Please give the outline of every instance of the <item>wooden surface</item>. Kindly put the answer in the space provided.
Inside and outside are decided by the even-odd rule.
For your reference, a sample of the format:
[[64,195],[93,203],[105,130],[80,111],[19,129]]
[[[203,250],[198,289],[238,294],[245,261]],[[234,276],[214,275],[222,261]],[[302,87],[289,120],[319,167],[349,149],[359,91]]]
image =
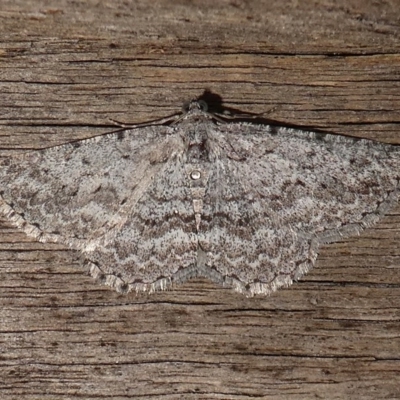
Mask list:
[[[7,399],[294,399],[400,399],[400,210],[398,206],[377,226],[356,237],[322,249],[316,268],[301,281],[268,297],[247,298],[199,278],[170,291],[150,295],[122,295],[95,283],[80,267],[77,255],[57,245],[45,245],[30,239],[2,219],[0,226],[0,399]],[[223,99],[225,107],[246,112],[266,112],[268,118],[285,123],[400,144],[400,6],[398,0],[232,1],[27,1],[0,1],[0,147],[3,154],[18,149],[42,148],[114,130],[109,118],[130,122],[147,121],[179,111],[183,102],[207,92],[210,100]]]

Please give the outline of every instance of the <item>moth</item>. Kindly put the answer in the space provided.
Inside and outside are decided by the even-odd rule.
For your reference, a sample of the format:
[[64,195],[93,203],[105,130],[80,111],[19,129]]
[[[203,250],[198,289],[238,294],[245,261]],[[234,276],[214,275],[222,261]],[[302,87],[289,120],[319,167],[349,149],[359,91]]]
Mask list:
[[196,276],[203,276],[247,295],[267,294],[298,279],[314,265],[320,244],[334,242],[355,234],[373,224],[397,202],[400,173],[400,155],[398,147],[367,140],[247,122],[223,121],[207,111],[205,103],[193,100],[181,118],[159,125],[137,126],[85,140],[2,158],[0,162],[0,212],[29,235],[43,242],[60,242],[79,252],[93,276],[120,291],[154,291]]

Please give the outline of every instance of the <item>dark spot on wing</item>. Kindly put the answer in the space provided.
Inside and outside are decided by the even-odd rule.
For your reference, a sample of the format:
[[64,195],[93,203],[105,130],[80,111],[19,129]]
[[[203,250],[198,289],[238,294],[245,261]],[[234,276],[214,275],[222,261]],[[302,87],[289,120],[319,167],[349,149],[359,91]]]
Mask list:
[[324,141],[327,135],[326,133],[319,132],[315,132],[315,139],[320,141]]
[[125,137],[125,131],[119,131],[117,134],[117,139],[119,140],[123,140]]

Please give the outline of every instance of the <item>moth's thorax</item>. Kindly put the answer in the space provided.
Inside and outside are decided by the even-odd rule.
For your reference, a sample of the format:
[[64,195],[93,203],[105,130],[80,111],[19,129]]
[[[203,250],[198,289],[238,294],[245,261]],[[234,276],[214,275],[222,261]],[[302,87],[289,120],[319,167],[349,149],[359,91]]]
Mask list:
[[187,126],[187,129],[185,131],[185,138],[184,138],[187,148],[187,162],[194,162],[209,161],[209,150],[207,129],[207,125],[196,124],[193,126]]

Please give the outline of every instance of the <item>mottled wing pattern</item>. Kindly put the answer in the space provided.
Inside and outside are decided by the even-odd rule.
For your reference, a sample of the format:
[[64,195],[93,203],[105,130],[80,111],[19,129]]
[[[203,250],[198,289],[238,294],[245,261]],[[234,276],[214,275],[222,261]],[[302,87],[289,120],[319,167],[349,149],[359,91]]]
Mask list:
[[55,241],[67,244],[76,249],[89,250],[110,241],[129,218],[131,211],[147,189],[155,175],[163,169],[168,158],[177,148],[175,136],[169,135],[170,127],[148,127],[110,134],[38,151],[33,151],[1,159],[0,164],[0,183],[1,197],[0,210],[28,233],[44,241]]
[[197,246],[196,226],[186,171],[182,162],[174,159],[155,177],[132,211],[129,217],[112,240],[106,246],[98,247],[94,251],[85,253],[87,257],[92,263],[92,274],[97,275],[103,275],[110,285],[121,291],[151,291],[165,287],[187,269],[193,268],[196,264]]
[[377,220],[398,198],[397,190],[400,177],[400,154],[396,147],[365,140],[355,140],[338,136],[313,133],[284,128],[277,128],[248,124],[219,124],[217,130],[209,134],[210,139],[216,142],[221,150],[220,157],[215,161],[210,177],[205,199],[199,243],[207,255],[207,266],[219,273],[221,280],[243,292],[254,293],[267,293],[300,277],[315,263],[319,244],[339,240],[345,236],[356,233]]

